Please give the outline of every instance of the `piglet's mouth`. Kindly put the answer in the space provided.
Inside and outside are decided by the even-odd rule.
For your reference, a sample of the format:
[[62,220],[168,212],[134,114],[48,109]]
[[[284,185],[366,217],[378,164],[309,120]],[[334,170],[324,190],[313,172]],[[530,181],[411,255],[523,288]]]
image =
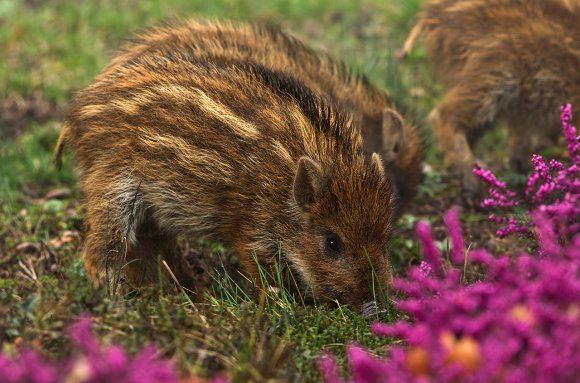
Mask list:
[[371,301],[366,303],[365,303],[361,306],[362,312],[362,316],[365,318],[385,313],[388,311],[384,308],[381,308],[375,301]]

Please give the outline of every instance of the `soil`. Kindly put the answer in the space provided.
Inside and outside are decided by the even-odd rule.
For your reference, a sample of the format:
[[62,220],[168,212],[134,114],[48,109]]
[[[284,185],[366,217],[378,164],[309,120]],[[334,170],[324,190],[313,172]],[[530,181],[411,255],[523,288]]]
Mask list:
[[46,99],[41,92],[34,92],[25,98],[21,96],[10,96],[0,101],[0,139],[14,138],[23,132],[29,124],[33,122],[42,123],[52,120],[63,120],[67,108],[63,105],[58,105]]

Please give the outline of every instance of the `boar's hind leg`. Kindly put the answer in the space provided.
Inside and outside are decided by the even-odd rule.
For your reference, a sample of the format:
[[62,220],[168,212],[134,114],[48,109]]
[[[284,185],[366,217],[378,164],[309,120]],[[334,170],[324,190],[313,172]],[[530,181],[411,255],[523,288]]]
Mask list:
[[461,179],[461,184],[467,194],[476,194],[478,188],[477,181],[471,174],[471,170],[474,164],[475,160],[468,141],[468,136],[474,136],[468,133],[476,129],[470,125],[471,121],[463,119],[456,111],[464,105],[457,105],[455,102],[455,97],[452,90],[447,96],[443,102],[431,113],[430,118],[434,124],[436,138],[439,148],[444,152],[444,157],[445,165],[457,172]]
[[165,260],[179,282],[191,288],[175,236],[162,230],[151,217],[148,210],[142,204],[143,199],[137,187],[132,187],[130,192],[128,185],[122,190],[109,187],[107,191],[85,188],[87,196],[87,227],[83,255],[85,266],[91,279],[98,285],[105,284],[115,293],[119,287],[136,287],[148,284],[156,284],[172,280],[161,261]]
[[444,99],[431,114],[432,119],[438,144],[444,153],[446,165],[457,171],[461,179],[465,194],[469,200],[477,196],[482,186],[472,173],[472,169],[475,162],[471,148],[486,130],[490,127],[507,103],[511,95],[511,82],[493,73],[475,73],[466,68],[465,73],[461,74],[460,79],[452,89],[446,94]]
[[[173,278],[166,269],[168,268],[180,284],[184,285],[188,289],[192,287],[186,272],[186,267],[182,260],[181,253],[175,236],[160,229],[156,223],[150,217],[146,216],[135,229],[135,240],[133,244],[127,247],[121,269],[121,276],[126,279],[129,284],[136,287],[144,285],[154,284],[159,285],[159,283],[173,285]],[[167,266],[163,264],[164,260]]]
[[531,166],[531,156],[536,145],[535,145],[532,134],[531,132],[526,132],[526,124],[512,123],[510,126],[510,130],[508,133],[508,144],[510,156],[509,160],[511,169],[523,173],[529,170]]
[[[176,238],[172,235],[161,232],[154,222],[147,218],[135,228],[134,240],[124,234],[113,239],[111,232],[99,233],[90,229],[85,240],[84,260],[85,266],[91,278],[98,284],[106,283],[113,292],[117,291],[118,287],[127,288],[160,283],[173,285],[173,277],[169,275],[167,268],[168,267],[181,285],[188,289],[192,289],[193,285],[182,257]],[[167,263],[167,267],[163,265],[163,260]]]

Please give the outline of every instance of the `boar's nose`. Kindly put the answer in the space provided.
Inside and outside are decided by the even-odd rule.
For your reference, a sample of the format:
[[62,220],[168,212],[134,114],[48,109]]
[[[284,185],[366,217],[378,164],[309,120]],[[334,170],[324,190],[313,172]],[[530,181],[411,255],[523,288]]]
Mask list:
[[363,317],[369,317],[375,315],[383,314],[387,312],[386,306],[390,298],[391,286],[384,286],[383,288],[375,292],[377,294],[370,298],[367,302],[361,305],[361,309]]
[[365,302],[361,307],[363,317],[366,318],[377,315],[382,314],[387,312],[386,308],[380,305],[375,301]]

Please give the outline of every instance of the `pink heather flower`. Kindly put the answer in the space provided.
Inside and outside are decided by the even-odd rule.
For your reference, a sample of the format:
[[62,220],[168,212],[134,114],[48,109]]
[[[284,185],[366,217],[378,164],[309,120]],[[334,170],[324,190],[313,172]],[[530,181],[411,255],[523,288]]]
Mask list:
[[426,277],[430,275],[434,272],[432,266],[431,268],[430,264],[424,261],[421,261],[418,268],[421,273]]
[[[534,255],[522,254],[515,258],[506,256],[496,257],[484,250],[475,249],[470,252],[470,262],[483,264],[488,271],[484,279],[472,284],[464,284],[460,269],[443,268],[443,258],[437,249],[429,225],[420,221],[415,228],[422,245],[425,261],[409,270],[407,276],[395,280],[394,287],[406,296],[394,304],[411,317],[411,321],[402,321],[392,324],[374,323],[371,328],[377,335],[402,338],[407,346],[390,346],[387,358],[379,359],[357,346],[351,346],[347,353],[354,382],[484,382],[502,381],[514,383],[576,381],[580,374],[580,141],[572,124],[571,109],[568,105],[562,109],[562,123],[572,163],[569,167],[554,159],[548,163],[539,155],[532,156],[533,172],[529,179],[524,197],[519,198],[490,171],[476,166],[473,172],[490,185],[490,197],[482,201],[482,206],[496,211],[489,216],[491,221],[501,225],[496,234],[501,237],[519,233],[535,233],[540,250]],[[444,217],[452,247],[451,259],[454,265],[460,265],[465,258],[464,239],[459,223],[458,210],[452,209]],[[337,375],[323,374],[327,382],[345,382]],[[522,207],[528,207],[527,215],[522,213]],[[334,361],[332,371],[339,371]],[[327,379],[331,376],[341,380]]]
[[506,183],[498,180],[494,173],[489,170],[483,168],[478,165],[476,165],[473,170],[473,173],[477,176],[483,181],[489,184],[493,188],[500,190],[505,190],[507,187]]
[[348,348],[347,353],[351,368],[354,380],[356,381],[369,382],[379,382],[384,381],[387,373],[388,363],[371,354],[359,346],[353,344]]
[[515,233],[519,233],[523,234],[529,232],[529,229],[527,225],[523,224],[514,217],[507,217],[503,222],[507,224],[506,225],[496,230],[496,236],[499,238],[504,238]]
[[[443,260],[439,253],[439,273],[425,272],[425,264],[410,269],[407,276],[396,280],[395,287],[407,296],[395,304],[411,317],[411,321],[402,321],[392,324],[374,323],[371,328],[377,335],[402,338],[406,342],[406,346],[389,346],[387,358],[378,358],[358,346],[350,346],[347,351],[352,379],[347,382],[365,383],[376,382],[490,382],[501,381],[517,383],[575,381],[580,374],[580,234],[576,234],[569,243],[558,241],[556,226],[558,222],[571,223],[557,215],[548,220],[543,212],[532,213],[541,247],[546,256],[523,254],[515,258],[504,256],[496,258],[484,250],[473,250],[470,254],[470,262],[482,262],[488,270],[486,278],[472,284],[464,284],[459,270],[441,268]],[[339,369],[332,357],[327,354],[319,363],[325,382],[344,383],[338,374]],[[459,221],[452,210],[446,221],[449,230],[461,234],[454,225]],[[435,245],[431,236],[425,235],[424,249],[432,249]],[[425,234],[427,225],[417,231]],[[569,210],[555,210],[564,215]]]
[[71,340],[85,353],[89,355],[94,355],[99,354],[100,350],[100,345],[94,336],[92,328],[92,320],[89,316],[83,315],[70,327],[69,331]]
[[57,368],[46,362],[39,354],[34,351],[25,349],[21,351],[20,355],[12,359],[0,354],[0,382],[7,383],[57,383],[61,377]]
[[447,212],[444,216],[443,220],[448,230],[450,238],[451,244],[451,257],[452,261],[456,264],[460,264],[464,262],[465,258],[465,249],[461,227],[459,220],[459,210],[456,206]]
[[345,383],[345,381],[340,378],[339,369],[338,365],[333,355],[329,353],[325,353],[318,359],[317,364],[320,371],[324,381],[327,383]]
[[562,249],[559,243],[558,236],[554,229],[553,225],[549,217],[545,212],[540,211],[536,211],[531,213],[532,218],[537,229],[537,233],[543,254],[551,256],[559,256]]
[[486,183],[490,185],[490,187],[488,191],[491,197],[484,200],[481,204],[482,207],[489,208],[499,207],[504,208],[508,208],[518,206],[519,202],[513,198],[516,198],[516,193],[508,189],[506,183],[498,180],[496,176],[489,170],[483,168],[478,165],[473,168],[473,173]]
[[[577,134],[576,128],[571,124],[572,118],[572,107],[568,104],[561,108],[561,116],[562,128],[568,144],[568,150],[572,163],[569,167],[558,161],[553,159],[547,163],[541,155],[535,153],[532,157],[533,172],[528,178],[526,189],[524,195],[519,197],[512,191],[490,171],[476,166],[473,171],[484,182],[490,185],[489,192],[490,196],[482,201],[481,207],[495,211],[488,217],[494,222],[503,224],[496,232],[497,236],[501,238],[517,233],[521,234],[530,232],[534,225],[534,221],[523,218],[514,210],[518,207],[526,207],[528,211],[537,210],[548,212],[548,218],[557,215],[571,221],[566,224],[562,221],[556,228],[557,236],[562,239],[570,240],[574,234],[579,232],[580,225],[578,221],[580,207],[580,138]],[[562,211],[568,209],[567,214],[556,214],[556,211]]]
[[[82,383],[177,383],[178,379],[173,369],[173,365],[170,361],[159,359],[155,348],[150,346],[145,348],[133,357],[129,356],[123,348],[114,345],[107,347],[100,344],[93,334],[90,317],[83,316],[70,328],[70,335],[73,342],[78,346],[80,353],[72,358],[56,363],[48,362],[36,352],[24,350],[13,359],[0,354],[0,383],[65,383],[69,382]],[[227,383],[227,378],[222,377],[212,380],[213,383]]]
[[79,321],[72,326],[70,332],[72,341],[77,344],[81,351],[86,356],[89,368],[84,382],[88,383],[113,382],[141,383],[178,382],[171,363],[167,361],[157,360],[155,347],[146,347],[133,358],[129,358],[124,349],[117,346],[104,347],[95,339],[91,326],[91,319],[87,317],[82,317]]
[[223,376],[219,376],[210,380],[209,383],[229,383],[230,381],[227,377]]
[[568,151],[572,159],[573,163],[577,164],[580,163],[580,136],[578,136],[576,128],[572,125],[572,121],[573,117],[571,104],[568,103],[560,109],[561,111],[561,118],[563,129],[564,135],[568,143]]
[[415,228],[416,234],[420,241],[423,247],[423,252],[425,261],[431,268],[434,272],[438,272],[439,268],[439,262],[440,254],[434,242],[432,232],[430,227],[428,223],[424,222],[418,222]]

